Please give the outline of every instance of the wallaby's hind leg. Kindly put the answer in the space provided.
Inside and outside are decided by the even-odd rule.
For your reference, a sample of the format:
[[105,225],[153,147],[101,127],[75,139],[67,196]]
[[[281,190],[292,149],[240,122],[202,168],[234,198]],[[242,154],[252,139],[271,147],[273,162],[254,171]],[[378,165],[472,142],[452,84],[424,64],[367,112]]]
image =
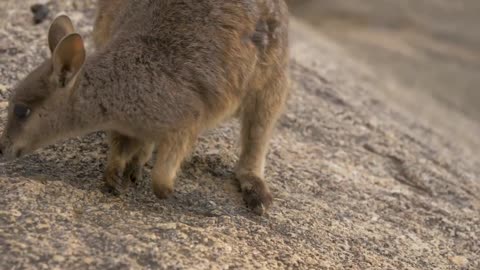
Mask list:
[[176,174],[183,160],[190,152],[197,137],[197,133],[192,131],[184,131],[180,132],[174,132],[167,134],[165,134],[157,144],[157,152],[155,164],[152,173],[152,187],[155,194],[158,198],[163,199],[167,198],[173,191]]
[[270,82],[265,89],[253,92],[248,96],[244,102],[243,113],[241,117],[242,124],[241,129],[241,155],[236,170],[236,177],[240,185],[244,200],[248,207],[258,214],[263,215],[272,203],[273,198],[268,187],[263,178],[264,172],[264,164],[272,131],[283,106],[287,90],[287,83],[283,81],[280,75],[276,82]]
[[140,181],[143,177],[143,169],[145,165],[150,159],[152,155],[154,144],[152,143],[144,143],[137,151],[137,153],[132,157],[130,161],[128,161],[126,167],[124,171],[124,177],[131,180],[132,182],[136,182]]
[[116,132],[109,132],[109,147],[110,147],[108,156],[107,167],[105,173],[105,179],[106,183],[109,187],[114,189],[116,192],[120,192],[124,190],[128,184],[128,181],[125,181],[123,175],[127,164],[132,158],[136,156],[139,151],[143,149],[144,144],[142,141],[125,136]]

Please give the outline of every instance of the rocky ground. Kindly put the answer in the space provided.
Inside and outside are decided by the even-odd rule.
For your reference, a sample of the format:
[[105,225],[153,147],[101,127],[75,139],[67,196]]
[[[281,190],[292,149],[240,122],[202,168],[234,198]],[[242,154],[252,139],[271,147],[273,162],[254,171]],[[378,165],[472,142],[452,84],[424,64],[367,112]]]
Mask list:
[[[452,140],[459,140],[476,145],[478,133],[463,132],[480,123],[480,92],[478,88],[480,80],[480,31],[475,30],[480,23],[480,2],[473,0],[460,0],[456,1],[442,0],[366,0],[362,1],[350,0],[287,0],[291,7],[292,13],[309,23],[320,33],[332,39],[352,57],[368,66],[382,83],[381,92],[409,111],[415,114],[417,118],[428,122]],[[437,107],[449,107],[449,110],[441,112]]]
[[[480,33],[477,29],[480,22],[480,2],[476,0],[459,0],[455,1],[443,0],[366,0],[362,1],[350,0],[287,0],[291,6],[292,13],[301,17],[313,25],[316,29],[337,41],[339,45],[346,48],[355,58],[367,63],[384,81],[386,77],[395,83],[395,88],[388,93],[409,102],[408,94],[412,96],[410,108],[425,116],[429,116],[429,112],[420,105],[416,98],[421,93],[428,99],[435,99],[444,105],[449,106],[475,120],[480,122],[480,93],[477,88],[480,83]],[[398,87],[404,88],[404,92],[399,95]]]
[[[0,162],[0,269],[38,268],[43,269],[130,269],[134,268],[173,269],[480,269],[480,159],[477,154],[478,139],[452,141],[450,135],[439,132],[436,126],[419,119],[404,106],[383,93],[386,83],[373,72],[353,59],[335,43],[323,36],[319,37],[295,19],[292,23],[292,61],[293,93],[273,140],[265,173],[275,195],[275,204],[267,216],[259,218],[246,210],[233,178],[232,170],[236,158],[238,126],[234,120],[202,136],[192,157],[184,164],[174,196],[164,201],[157,200],[149,188],[149,178],[120,198],[103,191],[101,178],[105,160],[104,134],[99,133],[66,141],[14,162]],[[1,128],[4,124],[6,99],[12,86],[47,55],[46,35],[50,18],[42,24],[33,25],[29,7],[34,1],[7,1],[0,2],[0,48]],[[52,13],[66,11],[87,39],[90,35],[93,10],[90,1],[52,1]],[[429,107],[448,118],[450,111],[436,104]],[[464,133],[479,134],[478,125],[465,125]]]

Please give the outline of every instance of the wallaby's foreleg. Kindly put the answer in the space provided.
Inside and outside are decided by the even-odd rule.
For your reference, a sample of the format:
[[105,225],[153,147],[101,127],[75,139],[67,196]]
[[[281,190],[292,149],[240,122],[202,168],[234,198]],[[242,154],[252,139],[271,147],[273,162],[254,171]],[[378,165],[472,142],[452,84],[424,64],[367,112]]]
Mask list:
[[269,142],[273,128],[283,106],[286,90],[286,85],[278,82],[267,86],[269,89],[254,92],[245,100],[241,120],[241,152],[239,161],[236,170],[236,177],[240,185],[244,200],[249,208],[260,215],[264,214],[272,203],[273,198],[269,189],[264,179],[264,166]]
[[107,185],[115,190],[115,191],[120,192],[124,190],[128,184],[128,181],[123,177],[126,166],[128,162],[132,160],[136,155],[144,146],[144,142],[136,139],[125,136],[116,132],[108,132],[109,146],[109,150],[106,170],[105,173],[105,180]]
[[154,147],[154,143],[144,143],[139,148],[136,153],[131,159],[131,160],[127,162],[126,167],[124,171],[124,177],[134,182],[140,181],[143,177],[143,169],[145,165],[151,158]]
[[157,151],[155,164],[152,173],[152,184],[153,190],[156,196],[161,199],[167,198],[169,194],[173,193],[175,178],[178,170],[183,160],[190,152],[197,137],[197,133],[192,131],[184,131],[180,132],[172,132],[168,134],[165,134],[157,144]]

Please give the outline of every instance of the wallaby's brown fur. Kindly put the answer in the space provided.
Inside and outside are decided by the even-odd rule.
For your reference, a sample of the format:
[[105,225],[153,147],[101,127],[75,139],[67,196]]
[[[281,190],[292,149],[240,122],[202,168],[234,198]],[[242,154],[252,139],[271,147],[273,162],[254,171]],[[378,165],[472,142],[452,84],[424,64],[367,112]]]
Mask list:
[[106,183],[120,192],[129,180],[139,180],[144,165],[150,158],[155,144],[157,151],[152,177],[153,192],[162,199],[173,192],[176,173],[185,157],[191,150],[199,133],[234,115],[240,117],[242,149],[236,172],[247,206],[262,215],[272,203],[272,196],[264,180],[264,163],[271,132],[288,95],[288,12],[284,0],[205,0],[201,1],[183,0],[144,1],[124,0],[117,1],[99,0],[94,32],[95,52],[87,58],[81,36],[75,32],[70,19],[65,16],[56,17],[49,30],[49,45],[53,55],[19,83],[9,101],[8,120],[1,139],[1,149],[4,155],[11,158],[18,157],[61,139],[100,130],[108,131],[110,149],[105,177]]

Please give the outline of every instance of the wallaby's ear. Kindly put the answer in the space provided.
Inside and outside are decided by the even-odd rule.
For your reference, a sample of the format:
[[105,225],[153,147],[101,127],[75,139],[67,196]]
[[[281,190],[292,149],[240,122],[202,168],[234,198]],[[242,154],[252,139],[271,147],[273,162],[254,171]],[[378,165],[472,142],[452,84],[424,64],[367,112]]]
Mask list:
[[63,38],[56,47],[53,53],[52,59],[53,63],[53,70],[55,74],[60,86],[63,87],[67,85],[70,81],[78,72],[82,67],[85,61],[86,54],[82,37],[77,33],[72,33]]
[[48,34],[48,42],[50,50],[53,53],[55,49],[61,40],[66,36],[71,33],[75,32],[73,25],[71,21],[68,16],[64,15],[61,15],[56,17],[50,26]]

